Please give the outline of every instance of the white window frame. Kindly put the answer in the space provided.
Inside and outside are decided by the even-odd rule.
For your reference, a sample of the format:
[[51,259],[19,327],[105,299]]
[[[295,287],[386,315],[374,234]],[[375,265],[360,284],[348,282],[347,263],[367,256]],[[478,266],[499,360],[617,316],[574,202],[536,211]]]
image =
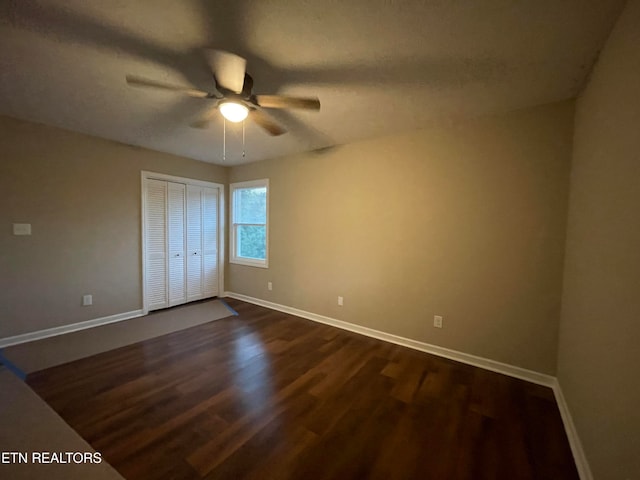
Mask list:
[[[229,203],[230,211],[230,255],[229,262],[235,264],[264,268],[268,268],[269,250],[269,179],[259,179],[257,180],[239,182],[230,184],[230,199]],[[265,242],[265,259],[263,260],[238,256],[237,253],[236,233],[238,225],[247,225],[245,224],[236,222],[235,213],[235,191],[241,189],[251,188],[266,187],[266,205]]]

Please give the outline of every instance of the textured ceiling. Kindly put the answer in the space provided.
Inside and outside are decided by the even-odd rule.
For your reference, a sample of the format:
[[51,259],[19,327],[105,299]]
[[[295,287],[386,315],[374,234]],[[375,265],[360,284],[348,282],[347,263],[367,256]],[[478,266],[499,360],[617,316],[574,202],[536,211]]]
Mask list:
[[[311,150],[425,126],[432,123],[526,107],[573,97],[579,92],[598,53],[623,6],[625,0],[430,0],[422,1],[344,0],[340,1],[252,0],[217,1],[195,0],[72,0],[58,1],[0,0],[0,114],[16,117],[214,163],[231,165]],[[188,124],[208,109],[210,100],[187,98],[175,93],[127,87],[126,73],[211,90],[211,72],[207,69],[202,50],[205,46],[228,50],[248,59],[247,71],[254,77],[254,93],[280,93],[319,96],[322,106],[321,112],[269,111],[290,130],[285,136],[271,137],[252,124],[246,123],[246,158],[242,158],[241,127],[227,123],[227,157],[222,161],[222,122],[218,114],[208,130],[192,129]]]

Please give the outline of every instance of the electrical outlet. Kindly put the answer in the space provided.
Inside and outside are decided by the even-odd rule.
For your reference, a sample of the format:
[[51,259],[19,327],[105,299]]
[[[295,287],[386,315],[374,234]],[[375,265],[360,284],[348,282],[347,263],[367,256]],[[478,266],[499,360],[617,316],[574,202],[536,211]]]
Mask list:
[[434,327],[439,328],[443,328],[443,317],[435,314],[433,323]]
[[338,296],[337,298],[337,302],[339,306],[343,306],[343,298],[342,296]]
[[92,304],[92,295],[88,294],[90,295],[83,295],[82,300],[82,306],[91,306]]
[[271,291],[273,290],[273,286],[271,281],[270,280],[267,284],[268,290]]

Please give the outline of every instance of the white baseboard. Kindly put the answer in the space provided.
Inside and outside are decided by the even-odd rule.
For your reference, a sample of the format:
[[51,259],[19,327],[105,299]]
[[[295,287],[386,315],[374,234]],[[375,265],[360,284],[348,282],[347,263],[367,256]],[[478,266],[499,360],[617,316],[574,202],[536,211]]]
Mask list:
[[50,328],[9,337],[0,338],[0,348],[6,347],[19,344],[51,337],[108,324],[143,316],[147,313],[143,310],[132,311],[84,321],[62,326]]
[[442,347],[406,338],[321,315],[233,292],[224,292],[224,296],[240,300],[304,318],[374,338],[435,355],[506,375],[553,388],[556,383],[555,377],[493,360]]
[[579,476],[581,480],[593,480],[593,476],[580,440],[568,406],[560,385],[556,377],[552,387],[568,439]]

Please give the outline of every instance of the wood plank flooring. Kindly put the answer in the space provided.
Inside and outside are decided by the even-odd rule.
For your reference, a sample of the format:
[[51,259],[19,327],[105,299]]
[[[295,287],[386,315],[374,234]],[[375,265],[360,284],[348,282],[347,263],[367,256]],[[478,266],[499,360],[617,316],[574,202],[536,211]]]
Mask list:
[[175,479],[510,479],[579,479],[551,389],[234,300],[227,301],[240,314],[29,375],[27,383],[128,480]]

